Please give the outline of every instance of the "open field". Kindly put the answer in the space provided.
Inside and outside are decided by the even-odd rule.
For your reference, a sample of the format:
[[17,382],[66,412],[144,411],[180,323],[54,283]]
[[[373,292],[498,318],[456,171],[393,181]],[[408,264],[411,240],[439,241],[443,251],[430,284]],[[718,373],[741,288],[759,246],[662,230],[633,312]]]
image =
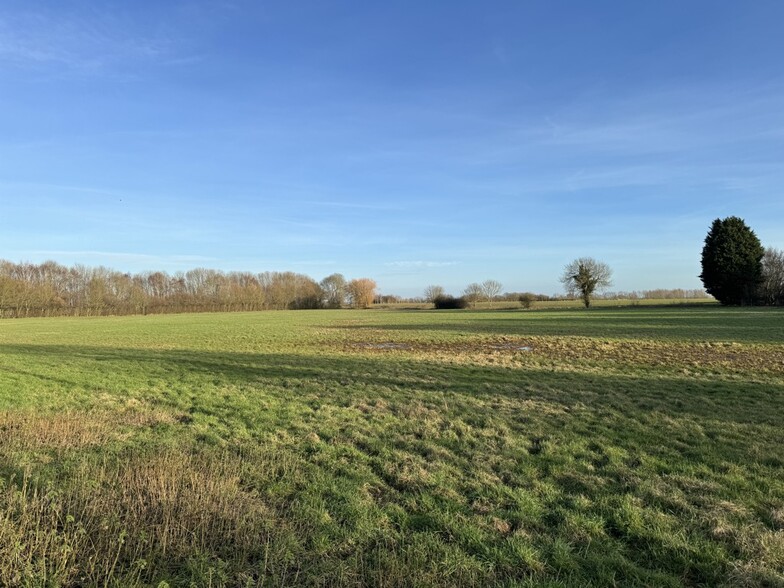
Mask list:
[[0,586],[241,586],[784,586],[784,312],[778,309],[732,309],[709,306],[529,311],[315,311],[0,321]]
[[[592,308],[648,307],[667,306],[714,306],[718,304],[714,298],[678,298],[656,299],[641,298],[637,299],[592,299]],[[580,309],[584,308],[583,302],[579,298],[560,300],[533,301],[530,309],[541,310],[555,310]],[[473,308],[477,310],[521,310],[521,304],[517,301],[495,301],[491,302],[480,301]],[[409,303],[401,302],[378,305],[376,308],[404,310],[428,310],[433,308],[433,304],[424,302],[418,303]]]

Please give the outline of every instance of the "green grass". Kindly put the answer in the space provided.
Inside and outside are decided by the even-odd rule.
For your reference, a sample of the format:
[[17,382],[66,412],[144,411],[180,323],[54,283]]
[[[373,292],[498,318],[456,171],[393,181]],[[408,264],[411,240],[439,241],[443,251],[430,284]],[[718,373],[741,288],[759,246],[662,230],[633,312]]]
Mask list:
[[33,319],[0,322],[0,585],[51,586],[202,586],[488,586],[784,586],[784,313],[777,309],[729,309],[708,305],[518,311],[317,311],[74,319]]

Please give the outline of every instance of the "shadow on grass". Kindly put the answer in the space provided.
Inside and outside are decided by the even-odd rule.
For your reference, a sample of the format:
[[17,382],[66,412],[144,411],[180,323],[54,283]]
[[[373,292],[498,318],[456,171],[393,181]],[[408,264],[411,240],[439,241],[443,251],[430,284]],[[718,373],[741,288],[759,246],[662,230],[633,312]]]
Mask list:
[[[196,350],[153,350],[64,345],[4,345],[1,352],[8,357],[3,371],[64,386],[110,391],[113,377],[122,382],[122,389],[149,387],[150,379],[181,389],[189,385],[201,388],[227,385],[260,387],[271,392],[293,388],[333,397],[362,396],[385,390],[402,398],[440,401],[444,394],[473,399],[499,398],[550,402],[565,407],[584,406],[596,410],[613,411],[632,418],[646,412],[660,412],[676,418],[690,416],[730,423],[778,426],[784,399],[784,388],[770,383],[699,379],[689,377],[620,375],[595,372],[558,371],[540,368],[511,368],[468,364],[458,365],[409,359],[404,356],[333,355],[224,352]],[[67,376],[57,372],[55,365],[69,366]]]
[[[748,343],[781,343],[784,339],[784,308],[733,308],[669,305],[662,307],[651,306],[583,309],[545,309],[533,312],[490,310],[455,311],[431,310],[410,311],[412,315],[433,317],[432,321],[423,322],[419,320],[410,323],[375,321],[362,324],[338,325],[334,327],[354,330],[425,331],[510,335],[575,336],[639,339],[643,338],[690,341],[732,341]],[[496,320],[492,315],[503,315]]]
[[[594,585],[659,585],[671,576],[692,585],[716,585],[725,570],[724,560],[667,540],[667,526],[654,536],[638,517],[650,513],[623,495],[636,491],[644,499],[645,483],[657,483],[674,492],[707,469],[715,476],[729,461],[757,485],[762,475],[749,467],[762,457],[778,456],[783,389],[757,383],[593,373],[438,363],[395,355],[316,355],[316,348],[297,353],[254,353],[120,348],[80,345],[7,345],[0,347],[0,366],[17,374],[19,395],[38,379],[66,397],[71,385],[121,397],[126,390],[140,389],[184,411],[191,405],[236,427],[244,416],[257,414],[268,397],[300,410],[314,398],[329,410],[308,412],[309,422],[297,431],[291,419],[302,415],[283,410],[274,427],[294,430],[283,447],[293,459],[304,454],[302,470],[270,478],[250,478],[264,496],[276,496],[283,538],[291,535],[293,558],[281,554],[278,562],[305,561],[305,573],[329,586],[330,565],[345,571],[346,558],[372,550],[374,541],[393,538],[378,549],[388,558],[398,539],[407,545],[419,539],[425,561],[401,561],[399,569],[422,576],[433,562],[471,561],[475,553],[489,561],[489,567],[466,579],[444,578],[444,585],[492,585],[494,579],[520,581],[528,576],[516,548],[518,538],[505,536],[506,519],[548,539],[570,531],[570,524],[586,534],[597,516],[605,527],[597,535],[602,549],[574,557],[575,585],[590,585],[585,579],[599,576],[575,566],[605,566],[604,581],[594,580]],[[404,413],[366,425],[356,403],[381,397],[398,404],[430,404],[428,411]],[[445,436],[421,456],[414,453],[427,444],[430,428],[422,426],[429,417],[456,426],[466,437]],[[502,515],[500,535],[480,531],[487,518],[470,510],[474,496],[499,505],[487,516]],[[264,472],[280,456],[280,452],[248,469],[217,478],[223,482]],[[601,496],[586,518],[569,506],[574,495]],[[347,428],[345,439],[336,444],[308,441],[308,429],[324,436]],[[357,499],[366,488],[381,489],[392,505],[386,511],[383,500],[363,502]],[[467,497],[466,507],[438,501],[444,486]],[[537,476],[544,480],[542,488],[552,503],[526,491]],[[325,557],[317,554],[311,543],[326,540],[335,544]],[[646,462],[628,460],[618,449],[634,448]],[[401,522],[394,535],[385,533],[383,524],[391,518]],[[177,471],[177,463],[162,459],[158,472]],[[445,476],[428,483],[426,465],[436,465],[432,475]],[[698,524],[687,518],[683,524],[693,533],[701,532]],[[544,515],[530,514],[526,509],[541,502]],[[358,527],[356,513],[364,514],[368,531]],[[194,496],[195,513],[202,513],[202,498]],[[193,479],[189,468],[181,468],[184,481]],[[335,520],[322,518],[326,504]],[[375,447],[396,453],[375,455]],[[500,438],[493,429],[500,426],[506,432]],[[146,470],[132,479],[146,481]],[[199,476],[192,489],[204,487]],[[733,486],[748,483],[732,477]],[[408,465],[422,464],[422,473]],[[0,469],[0,475],[20,472]]]

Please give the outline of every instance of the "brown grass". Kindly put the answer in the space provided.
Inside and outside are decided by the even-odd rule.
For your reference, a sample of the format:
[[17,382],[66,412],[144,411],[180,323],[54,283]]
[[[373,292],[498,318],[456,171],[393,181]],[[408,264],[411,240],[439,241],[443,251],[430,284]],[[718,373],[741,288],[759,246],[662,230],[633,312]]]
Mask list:
[[[276,517],[257,493],[245,487],[242,481],[247,466],[241,457],[229,451],[193,452],[172,448],[119,456],[109,452],[100,457],[88,457],[78,449],[105,444],[122,435],[122,426],[142,426],[176,420],[172,414],[131,412],[112,419],[100,413],[71,413],[52,415],[7,412],[0,415],[0,465],[11,462],[15,450],[35,451],[58,450],[65,458],[75,458],[65,475],[67,481],[39,479],[29,464],[22,474],[0,479],[0,586],[63,586],[142,585],[172,569],[199,568],[198,555],[214,559],[216,571],[233,566],[236,583],[269,575],[269,570],[248,570],[237,576],[246,561],[264,561],[264,550],[270,549],[270,529],[276,528]],[[274,475],[281,466],[281,458],[273,453],[255,455],[256,475]]]
[[10,411],[0,412],[0,450],[32,450],[51,449],[60,451],[81,449],[93,446],[102,446],[112,441],[127,437],[127,429],[151,427],[161,424],[170,424],[176,422],[177,416],[162,410],[142,410],[133,408],[121,412],[111,411],[70,411],[54,414],[41,414],[30,411]]
[[660,367],[677,366],[682,368],[721,369],[728,371],[752,371],[779,374],[784,374],[784,349],[735,343],[695,342],[599,340],[585,337],[504,337],[476,338],[468,341],[452,342],[392,341],[375,338],[373,331],[364,331],[369,340],[345,342],[343,350],[353,353],[359,352],[377,354],[403,353],[453,363],[500,364],[517,365],[530,361],[545,360],[632,363],[638,366]]
[[85,464],[73,473],[67,490],[56,490],[32,484],[29,476],[13,481],[0,491],[0,586],[24,585],[30,578],[45,579],[51,585],[102,585],[115,577],[116,569],[136,570],[136,576],[124,577],[123,584],[132,585],[152,569],[165,570],[173,562],[182,562],[195,554],[219,554],[229,561],[246,561],[270,541],[265,522],[273,519],[261,498],[241,487],[241,467],[237,459],[227,454],[208,456],[171,450],[151,456],[135,456],[127,461],[110,464]]

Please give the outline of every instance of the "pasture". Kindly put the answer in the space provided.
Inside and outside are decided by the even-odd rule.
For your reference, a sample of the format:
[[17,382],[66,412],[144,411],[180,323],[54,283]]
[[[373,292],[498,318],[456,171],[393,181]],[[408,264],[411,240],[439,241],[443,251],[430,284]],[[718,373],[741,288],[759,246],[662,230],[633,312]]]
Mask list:
[[0,322],[0,586],[784,586],[784,311],[703,306],[534,310],[413,311],[317,311],[9,320]]

